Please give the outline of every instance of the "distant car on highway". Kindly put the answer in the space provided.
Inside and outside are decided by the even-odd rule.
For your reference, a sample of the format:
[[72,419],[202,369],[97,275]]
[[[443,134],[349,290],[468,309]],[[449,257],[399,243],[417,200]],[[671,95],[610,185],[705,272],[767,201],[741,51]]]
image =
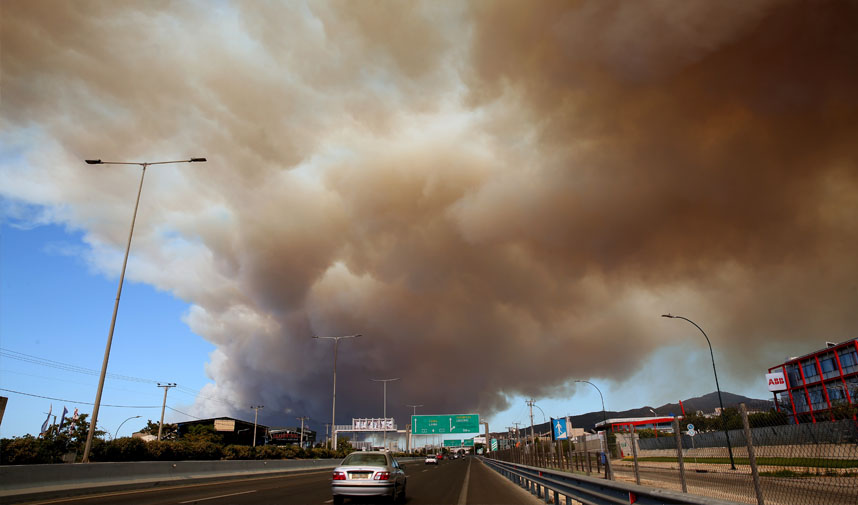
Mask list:
[[438,461],[435,455],[427,455],[425,459],[425,464],[433,464],[437,465]]
[[377,496],[388,497],[401,503],[405,501],[407,481],[403,466],[395,460],[389,452],[369,451],[367,452],[354,452],[348,455],[339,466],[333,470],[331,483],[334,505],[341,505],[346,497],[372,497]]

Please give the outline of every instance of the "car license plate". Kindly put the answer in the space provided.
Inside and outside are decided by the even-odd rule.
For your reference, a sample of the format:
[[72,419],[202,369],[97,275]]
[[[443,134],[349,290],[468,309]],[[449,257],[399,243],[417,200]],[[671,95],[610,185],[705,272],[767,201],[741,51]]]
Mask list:
[[355,472],[350,474],[352,479],[369,479],[370,475],[370,473],[364,473],[366,472],[359,473]]

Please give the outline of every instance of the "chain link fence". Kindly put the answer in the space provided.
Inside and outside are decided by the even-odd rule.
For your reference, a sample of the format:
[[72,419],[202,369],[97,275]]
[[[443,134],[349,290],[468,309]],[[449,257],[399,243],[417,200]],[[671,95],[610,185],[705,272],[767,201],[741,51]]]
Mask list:
[[688,436],[689,418],[674,422],[674,430],[681,430],[670,437],[640,438],[639,434],[623,434],[635,439],[637,452],[616,465],[618,478],[642,478],[644,484],[672,488],[685,485],[688,492],[745,503],[797,505],[802,504],[858,504],[858,423],[854,418],[840,419],[835,418],[808,424],[790,424],[786,415],[775,413],[748,414],[743,404],[739,409],[730,409],[722,416],[702,422],[694,436]]
[[[616,440],[593,437],[553,443],[545,442],[493,453],[492,457],[505,461],[603,477],[742,503],[765,505],[858,505],[858,423],[853,412],[835,412],[830,419],[804,424],[790,424],[787,416],[776,412],[748,414],[743,403],[739,409],[727,409],[720,417],[689,416],[673,422],[673,433],[645,430],[616,433]],[[695,428],[689,431],[689,423]]]

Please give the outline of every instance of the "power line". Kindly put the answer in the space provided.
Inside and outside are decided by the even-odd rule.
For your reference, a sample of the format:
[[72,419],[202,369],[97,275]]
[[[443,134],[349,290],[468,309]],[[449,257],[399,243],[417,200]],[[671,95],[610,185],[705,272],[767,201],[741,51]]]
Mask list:
[[177,413],[181,414],[196,420],[201,420],[202,418],[197,417],[178,410],[173,408],[169,406],[165,407]]
[[[10,358],[29,363],[76,373],[93,376],[98,376],[100,371],[83,367],[23,353],[0,347],[0,356]],[[217,402],[234,408],[238,408],[236,404],[218,398],[202,395],[200,391],[187,387],[177,385],[177,390],[185,394]],[[110,373],[106,373],[108,378],[133,382],[152,384],[158,385],[159,381],[143,378],[120,374]]]
[[[88,375],[98,376],[100,372],[96,370],[44,358],[2,348],[0,348],[0,356],[39,365],[72,372]],[[158,381],[126,375],[111,373],[107,373],[106,376],[113,379],[122,380],[133,382],[149,383],[156,384]]]
[[[74,404],[89,405],[94,405],[94,402],[86,402],[39,395],[2,388],[0,388],[0,391],[4,391],[27,396],[65,402]],[[103,405],[101,406],[120,408],[159,408],[159,406],[138,406],[116,405]]]

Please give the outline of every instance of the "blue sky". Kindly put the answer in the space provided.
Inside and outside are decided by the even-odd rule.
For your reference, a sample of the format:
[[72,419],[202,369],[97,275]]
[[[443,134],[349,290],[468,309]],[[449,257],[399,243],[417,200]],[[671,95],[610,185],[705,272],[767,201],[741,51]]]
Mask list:
[[[79,252],[85,249],[80,233],[68,232],[55,224],[23,228],[4,218],[0,243],[0,305],[2,309],[0,320],[0,346],[4,350],[100,372],[118,280],[92,272]],[[170,389],[167,404],[179,411],[195,400],[188,390],[199,390],[209,381],[204,370],[207,355],[214,347],[190,332],[182,320],[188,304],[150,286],[126,281],[121,299],[108,369],[110,373],[165,383],[174,382],[183,387]],[[0,383],[4,389],[65,400],[50,400],[4,391],[9,400],[0,433],[4,437],[37,434],[51,404],[54,414],[61,414],[64,405],[73,413],[75,406],[82,412],[90,412],[98,381],[98,376],[75,372],[0,355]],[[141,419],[128,421],[122,428],[125,434],[144,426],[147,419],[159,420],[164,391],[154,384],[107,378],[102,399],[103,405],[152,406],[157,408],[102,407],[98,425],[112,434],[127,417],[141,415]],[[174,421],[189,419],[168,410],[167,418]]]

